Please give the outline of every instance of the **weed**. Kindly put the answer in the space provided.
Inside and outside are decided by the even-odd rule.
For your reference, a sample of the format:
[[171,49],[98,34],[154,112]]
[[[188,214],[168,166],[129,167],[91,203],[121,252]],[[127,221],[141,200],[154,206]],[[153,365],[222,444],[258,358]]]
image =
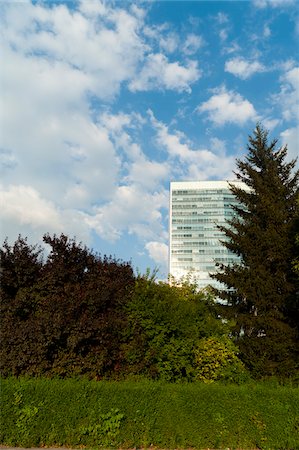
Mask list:
[[23,395],[21,391],[17,390],[14,394],[14,399],[13,404],[15,415],[15,425],[16,429],[15,436],[16,443],[20,445],[30,445],[31,441],[30,434],[31,436],[31,430],[34,425],[37,416],[39,412],[39,407],[43,405],[41,403],[37,406],[30,404],[25,405],[23,401]]
[[108,413],[99,415],[99,422],[85,427],[81,427],[80,431],[82,436],[87,438],[88,444],[97,445],[107,447],[116,446],[116,439],[119,433],[121,422],[124,418],[124,414],[120,413],[118,409],[111,409]]

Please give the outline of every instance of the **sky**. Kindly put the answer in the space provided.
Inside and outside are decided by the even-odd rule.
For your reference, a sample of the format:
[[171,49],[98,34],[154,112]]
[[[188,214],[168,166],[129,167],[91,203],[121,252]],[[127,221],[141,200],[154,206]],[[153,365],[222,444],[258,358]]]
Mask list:
[[169,181],[235,179],[236,158],[245,158],[248,138],[259,121],[269,132],[270,139],[277,138],[281,146],[287,144],[289,159],[297,157],[299,145],[299,75],[298,52],[299,35],[298,2],[294,0],[211,1],[111,1],[84,0],[80,2],[64,1],[2,1],[0,6],[1,47],[0,178],[1,244],[6,237],[12,244],[19,234],[27,236],[30,244],[40,243],[44,234],[63,233],[101,254],[111,255],[131,263],[135,270],[144,273],[147,268],[158,269],[160,278],[167,277],[169,201]]

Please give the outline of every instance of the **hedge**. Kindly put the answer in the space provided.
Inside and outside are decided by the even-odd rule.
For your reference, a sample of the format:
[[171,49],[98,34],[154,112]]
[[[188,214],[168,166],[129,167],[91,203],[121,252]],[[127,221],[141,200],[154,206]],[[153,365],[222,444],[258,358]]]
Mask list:
[[134,381],[118,382],[65,379],[25,379],[8,378],[1,381],[1,394],[2,406],[0,440],[1,445],[24,446],[55,446],[111,448],[136,448],[153,446],[166,449],[181,448],[226,448],[299,449],[299,388],[267,383],[236,385],[194,383],[174,384],[149,381]]

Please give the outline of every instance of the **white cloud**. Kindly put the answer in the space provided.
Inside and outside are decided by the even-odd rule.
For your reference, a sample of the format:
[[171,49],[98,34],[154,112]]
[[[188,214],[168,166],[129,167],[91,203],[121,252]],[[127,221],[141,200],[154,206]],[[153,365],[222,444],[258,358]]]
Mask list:
[[268,7],[278,8],[282,7],[286,7],[291,6],[296,4],[296,0],[253,0],[253,2],[254,6],[260,9],[262,9]]
[[[167,53],[172,53],[178,49],[180,42],[180,38],[178,33],[170,29],[169,24],[167,23],[163,23],[158,25],[157,24],[149,26],[146,23],[143,29],[143,33],[149,40],[153,46],[157,45],[160,50]],[[150,48],[150,46],[147,47]]]
[[229,20],[228,15],[222,12],[218,12],[218,14],[216,16],[216,20],[220,25],[225,24],[229,22]]
[[225,71],[231,73],[236,76],[244,80],[250,78],[253,74],[266,71],[264,65],[257,61],[250,61],[240,57],[236,57],[229,60],[225,62]]
[[154,239],[161,235],[165,237],[165,231],[162,225],[162,217],[160,209],[168,207],[168,194],[164,191],[151,193],[135,185],[124,185],[119,186],[111,202],[106,204],[102,207],[96,207],[94,213],[87,219],[87,223],[103,238],[113,242],[119,239],[124,232],[127,231],[140,237],[146,239]]
[[183,52],[187,55],[191,55],[197,52],[199,48],[201,48],[204,44],[203,38],[201,36],[191,33],[192,34],[188,34],[183,44],[182,48]]
[[171,133],[166,125],[156,120],[152,113],[153,112],[149,112],[152,123],[157,132],[157,141],[158,145],[167,150],[170,160],[179,160],[177,166],[180,170],[173,174],[178,178],[183,179],[196,180],[219,179],[227,179],[231,177],[232,172],[235,162],[233,157],[226,154],[226,148],[224,142],[216,138],[211,139],[210,149],[192,149],[191,144],[186,138],[184,134],[178,131]]
[[220,30],[219,33],[219,37],[222,42],[225,42],[227,40],[228,36],[228,29],[226,28],[224,28]]
[[[105,130],[90,121],[87,101],[84,97],[85,81],[82,72],[75,73],[62,63],[51,65],[41,59],[27,59],[15,53],[6,52],[7,59],[2,71],[3,91],[3,101],[5,108],[1,109],[0,118],[4,131],[2,138],[3,147],[9,150],[12,156],[18,163],[13,171],[7,171],[3,176],[3,181],[32,184],[43,194],[54,200],[62,201],[61,193],[69,189],[69,184],[85,183],[85,187],[92,197],[95,185],[102,190],[103,195],[109,195],[118,172],[119,162],[113,147]],[[22,66],[22,77],[14,68]]]
[[176,33],[172,32],[170,34],[169,32],[166,36],[162,36],[159,41],[160,48],[165,51],[169,53],[173,53],[176,49],[177,50],[179,43],[179,39]]
[[104,125],[94,122],[90,99],[91,94],[97,98],[106,99],[117,94],[121,83],[133,75],[138,60],[143,56],[145,47],[139,33],[142,19],[118,8],[112,10],[100,3],[87,6],[83,1],[78,11],[71,11],[64,5],[54,5],[50,7],[40,5],[13,3],[6,6],[2,15],[2,26],[5,38],[2,51],[3,61],[1,72],[3,94],[0,120],[3,128],[2,145],[5,151],[2,155],[3,182],[33,186],[43,197],[62,207],[81,207],[87,209],[95,202],[110,198],[113,194],[121,163],[120,159]]
[[199,113],[208,113],[208,119],[217,125],[223,125],[227,123],[233,123],[239,125],[243,125],[248,121],[257,120],[258,117],[253,105],[247,100],[243,98],[240,94],[233,91],[228,91],[225,87],[221,87],[213,90],[214,94],[210,98],[210,99],[200,105],[197,109]]
[[148,252],[150,257],[157,265],[161,267],[161,271],[163,272],[167,272],[168,260],[168,245],[162,242],[153,241],[149,241],[145,246],[145,247]]
[[263,34],[264,37],[267,38],[271,36],[271,30],[269,26],[269,25],[266,24],[264,27]]
[[299,119],[299,67],[293,67],[285,72],[285,73],[281,78],[282,83],[281,88],[280,94],[273,96],[277,103],[281,105],[283,113],[283,118],[286,120],[290,120],[295,119],[298,123]]
[[80,0],[80,7],[79,5],[80,10],[85,16],[93,18],[98,15],[101,16],[106,14],[107,10],[105,5],[102,1],[96,2],[98,1],[89,2],[83,1],[85,0]]
[[[272,95],[272,99],[281,112],[282,118],[281,123],[286,127],[280,134],[283,145],[287,145],[289,159],[293,159],[298,157],[299,153],[298,148],[299,150],[299,66],[296,67],[292,61],[287,61],[282,67],[284,73],[280,78],[281,83],[280,88],[280,93]],[[299,165],[299,161],[297,161],[297,166]]]
[[[39,236],[48,231],[74,233],[86,242],[90,240],[92,229],[105,238],[113,240],[127,232],[136,234],[140,239],[155,240],[166,237],[161,209],[168,207],[168,195],[161,186],[169,176],[169,165],[146,157],[138,143],[132,137],[144,124],[144,120],[139,114],[109,114],[107,104],[114,99],[123,85],[135,79],[140,66],[146,59],[150,47],[145,41],[142,32],[144,10],[133,6],[126,11],[117,6],[111,8],[107,3],[82,1],[75,11],[65,5],[27,4],[16,3],[6,4],[1,18],[4,35],[2,72],[3,106],[0,119],[3,130],[1,149],[1,172],[3,184],[11,187],[3,189],[1,200],[6,205],[2,209],[2,226],[4,235],[23,233]],[[189,86],[199,75],[196,62],[189,62],[184,65],[170,61],[162,54],[149,53],[160,62],[163,77],[150,75],[146,83],[153,89],[159,88],[189,91]],[[94,110],[93,101],[104,107],[101,112]]]
[[90,229],[84,219],[84,213],[77,210],[59,208],[51,201],[43,197],[34,187],[27,185],[17,185],[0,186],[0,201],[1,215],[0,240],[2,243],[7,236],[10,243],[14,242],[20,233],[23,236],[29,236],[29,242],[43,244],[42,239],[43,235],[49,232],[59,234],[62,232],[74,237],[88,245],[90,242]]
[[[287,145],[288,151],[288,159],[294,159],[299,157],[299,150],[298,152],[299,144],[299,126],[291,128],[289,128],[283,131],[280,135],[282,140],[282,144],[283,146]],[[297,168],[299,165],[299,161],[297,158]]]
[[176,62],[169,62],[166,56],[160,53],[156,54],[149,54],[140,72],[136,74],[136,77],[130,82],[129,87],[133,92],[140,91],[146,91],[155,88],[175,90],[181,92],[185,91],[189,93],[191,92],[190,84],[191,84],[198,80],[200,76],[200,72],[195,61],[190,61],[184,66]]
[[222,53],[225,54],[230,54],[241,51],[240,50],[240,47],[238,43],[235,41],[231,41],[228,46],[224,47],[223,46]]
[[[4,26],[9,23],[14,25],[10,27],[6,26],[6,38],[9,45],[29,60],[35,60],[38,55],[42,55],[44,60],[48,62],[49,78],[51,78],[51,66],[53,62],[63,62],[72,73],[87,76],[85,88],[89,89],[101,98],[111,97],[117,93],[122,82],[132,77],[139,59],[143,57],[145,47],[139,33],[143,20],[121,9],[110,9],[97,4],[97,14],[91,19],[85,16],[86,8],[81,3],[81,11],[71,11],[64,5],[58,5],[47,7],[41,5],[23,4],[15,3],[5,10]],[[100,27],[98,21],[103,22]],[[109,21],[108,27],[105,21]],[[125,53],[126,58],[122,58]]]
[[171,54],[178,50],[183,52],[183,54],[189,56],[194,54],[200,48],[204,45],[204,39],[199,35],[194,33],[190,33],[185,36],[184,34],[180,35],[179,33],[169,29],[169,24],[163,23],[164,24],[148,27],[150,26],[146,26],[142,29],[145,36],[146,36],[159,46],[160,51],[165,52]]
[[144,188],[152,190],[162,182],[169,178],[170,167],[167,163],[161,163],[149,160],[142,156],[139,159],[132,163],[129,174],[125,179],[125,181],[136,183]]
[[106,112],[105,112],[99,116],[99,121],[111,132],[116,133],[118,134],[122,132],[124,127],[130,126],[132,122],[132,117],[128,114],[124,114],[123,112],[113,115]]
[[262,122],[263,122],[263,125],[266,129],[271,131],[272,130],[281,123],[281,120],[273,118],[264,118]]
[[29,186],[17,185],[13,185],[0,191],[0,206],[3,217],[9,218],[17,221],[21,224],[30,225],[34,228],[44,227],[48,226],[51,231],[61,227],[61,223],[59,214],[52,202],[50,202],[42,198],[38,192],[33,188]]

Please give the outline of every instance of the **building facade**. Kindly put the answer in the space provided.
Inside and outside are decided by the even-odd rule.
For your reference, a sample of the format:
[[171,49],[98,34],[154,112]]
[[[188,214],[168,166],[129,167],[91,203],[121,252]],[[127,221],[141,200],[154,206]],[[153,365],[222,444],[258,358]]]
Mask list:
[[200,289],[210,284],[216,287],[221,287],[217,281],[210,278],[209,274],[215,272],[217,262],[227,264],[239,261],[238,257],[227,249],[220,241],[225,239],[224,235],[216,226],[226,224],[226,219],[230,219],[235,213],[231,207],[238,202],[229,189],[229,182],[244,189],[248,189],[244,183],[237,181],[198,181],[196,182],[170,182],[170,209],[169,232],[169,274],[178,279],[189,274],[196,279]]

